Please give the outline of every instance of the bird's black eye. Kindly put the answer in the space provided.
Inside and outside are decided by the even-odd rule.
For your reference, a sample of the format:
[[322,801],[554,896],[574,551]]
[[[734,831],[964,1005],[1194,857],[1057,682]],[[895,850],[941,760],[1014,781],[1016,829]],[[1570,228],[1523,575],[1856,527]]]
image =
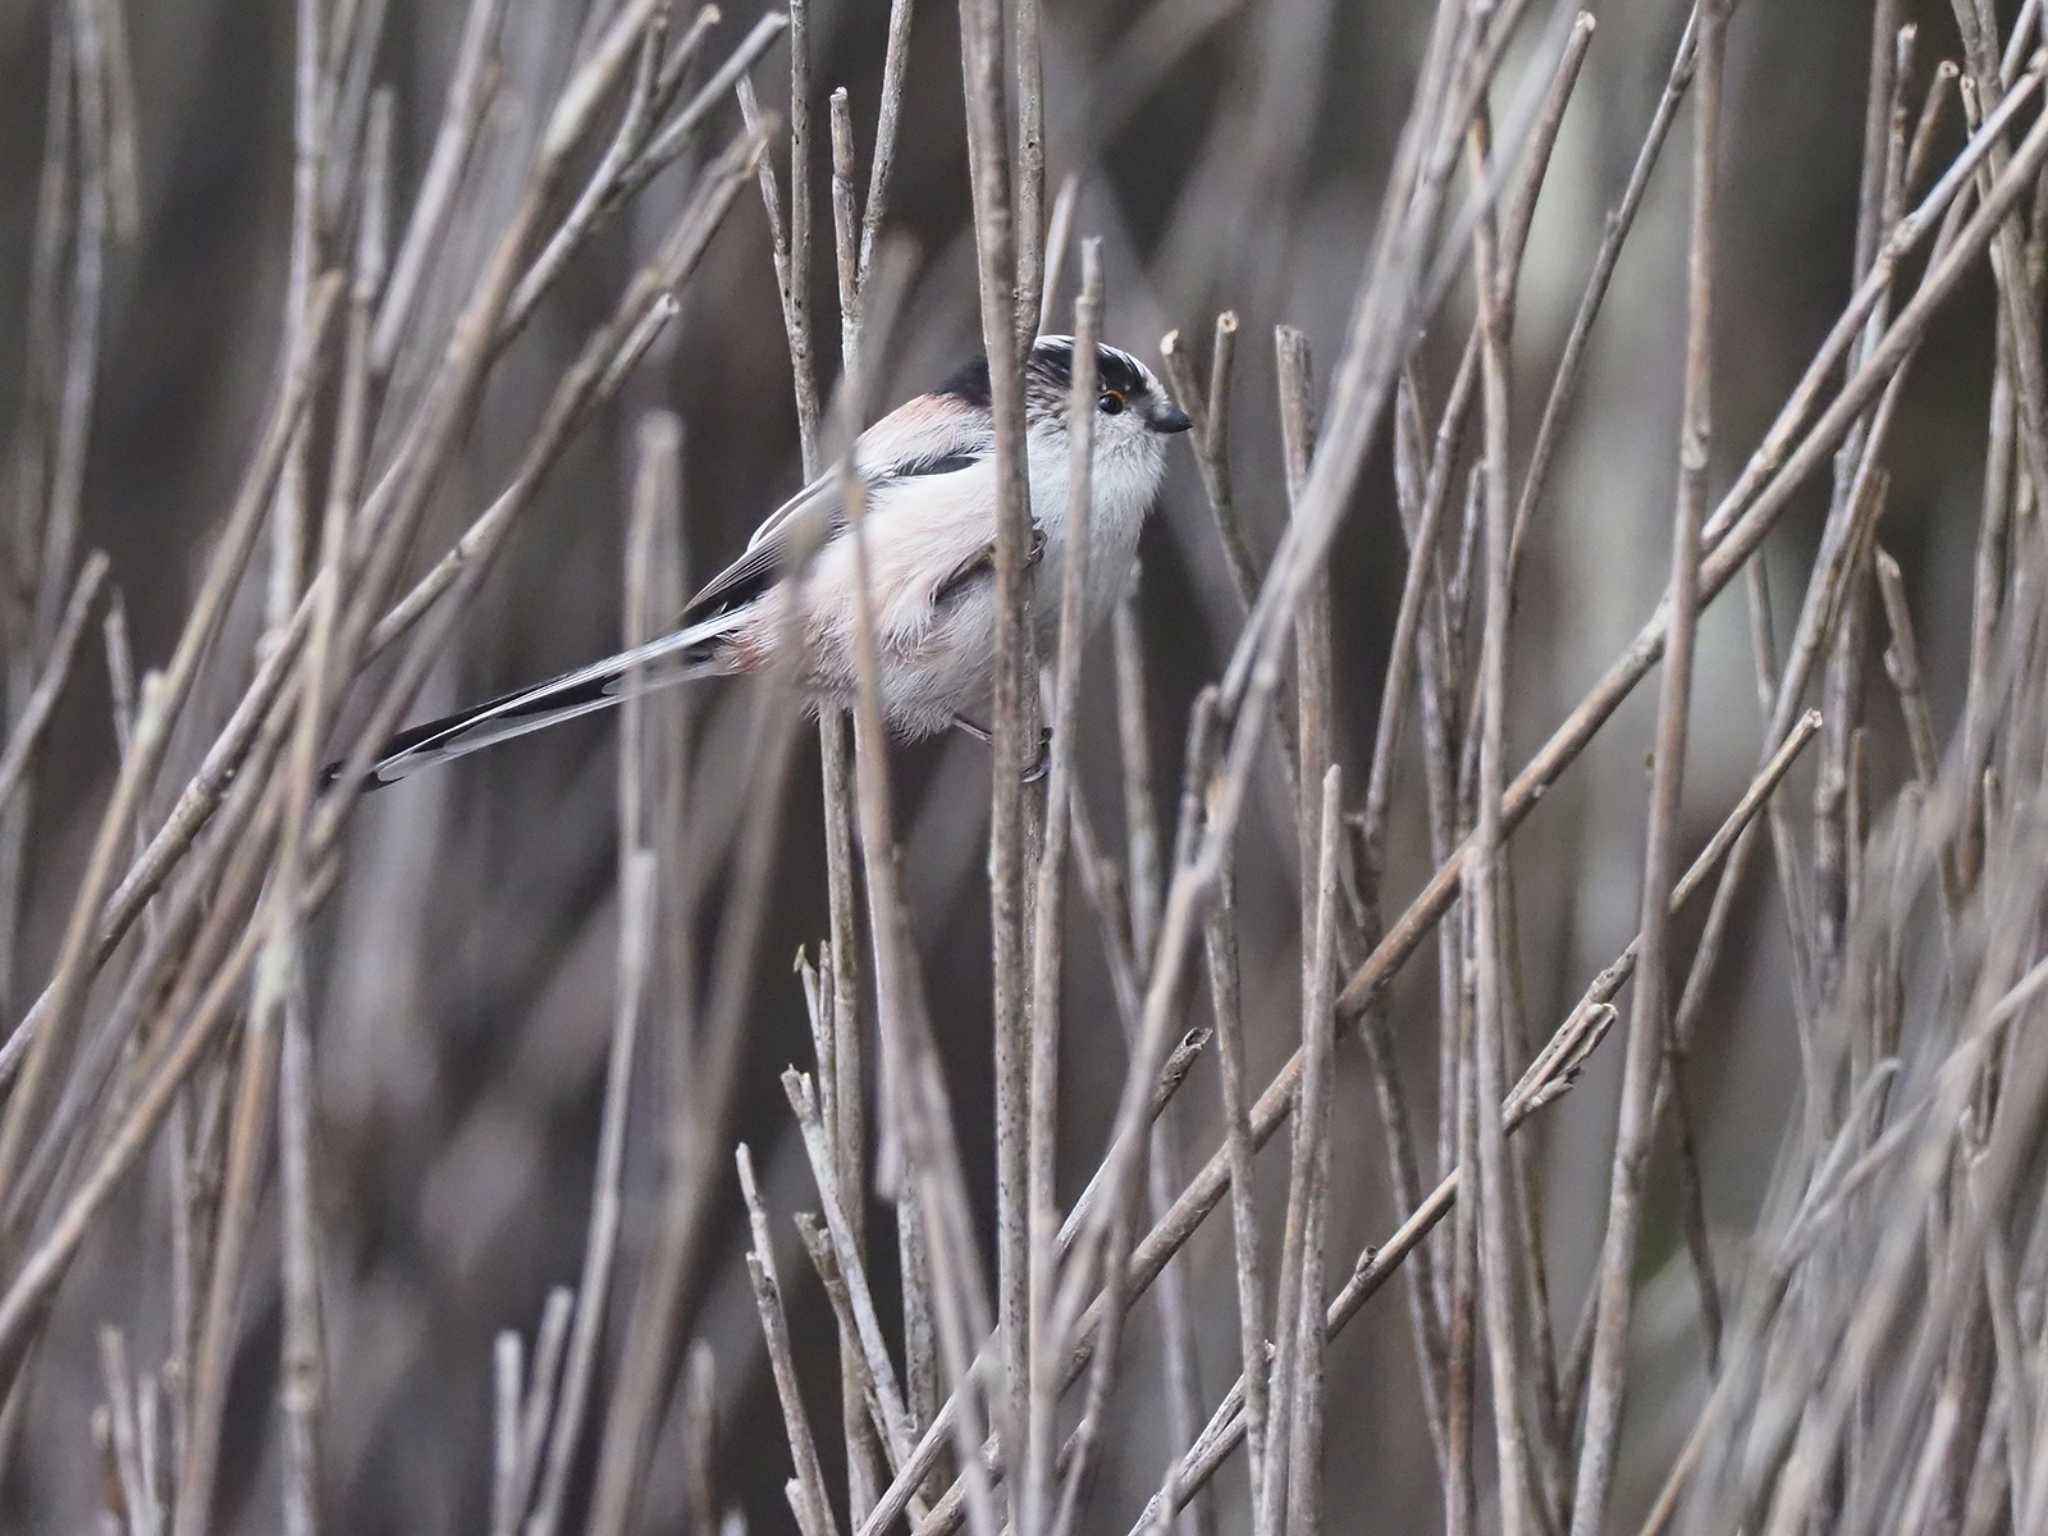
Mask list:
[[1099,397],[1099,407],[1103,414],[1113,416],[1121,414],[1126,408],[1126,399],[1123,393],[1115,389],[1105,389]]

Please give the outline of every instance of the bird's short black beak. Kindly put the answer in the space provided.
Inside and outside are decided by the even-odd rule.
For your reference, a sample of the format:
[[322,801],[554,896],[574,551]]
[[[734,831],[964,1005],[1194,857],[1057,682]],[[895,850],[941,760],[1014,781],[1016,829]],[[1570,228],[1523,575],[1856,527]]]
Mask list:
[[1183,410],[1170,405],[1150,417],[1149,424],[1152,430],[1161,434],[1177,434],[1189,430],[1192,425],[1191,419]]

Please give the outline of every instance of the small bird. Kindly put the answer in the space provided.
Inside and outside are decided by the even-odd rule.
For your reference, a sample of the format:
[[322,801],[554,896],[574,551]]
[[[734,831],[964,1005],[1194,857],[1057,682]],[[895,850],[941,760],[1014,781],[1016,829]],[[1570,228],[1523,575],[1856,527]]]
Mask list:
[[[863,432],[852,448],[852,470],[865,488],[866,546],[878,646],[881,710],[894,735],[913,740],[955,727],[987,739],[969,715],[989,700],[996,615],[994,562],[997,492],[989,368],[977,358],[932,392],[913,397]],[[849,705],[856,691],[856,569],[839,467],[834,466],[781,506],[754,533],[742,555],[689,600],[673,631],[645,644],[404,731],[388,741],[369,771],[365,787],[383,787],[415,771],[621,702],[629,683],[636,692],[703,677],[772,671],[787,664],[812,704]],[[1165,438],[1192,425],[1146,366],[1125,350],[1100,345],[1085,608],[1090,630],[1111,609],[1129,576],[1141,527],[1165,477]],[[1076,345],[1070,336],[1043,336],[1036,341],[1023,368],[1027,455],[1034,525],[1028,559],[1040,568],[1031,611],[1044,653],[1056,632],[1068,496],[1070,387]]]

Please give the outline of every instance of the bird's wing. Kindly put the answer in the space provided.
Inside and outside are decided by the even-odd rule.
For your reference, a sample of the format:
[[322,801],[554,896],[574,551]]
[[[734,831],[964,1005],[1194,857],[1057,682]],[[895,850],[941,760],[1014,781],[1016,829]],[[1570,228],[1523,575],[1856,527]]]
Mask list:
[[678,623],[685,627],[701,624],[745,605],[771,586],[785,569],[804,560],[843,529],[847,518],[837,470],[819,477],[775,511],[755,532],[742,555],[709,581],[686,605]]
[[[687,604],[679,622],[684,626],[699,625],[745,605],[773,585],[781,573],[804,562],[842,532],[848,523],[840,467],[834,464],[778,508],[754,532],[741,556],[708,582]],[[855,448],[854,468],[872,494],[895,482],[967,471],[984,461],[993,444],[979,440],[965,441],[943,421],[934,420],[922,401],[913,401],[882,419],[862,435]]]

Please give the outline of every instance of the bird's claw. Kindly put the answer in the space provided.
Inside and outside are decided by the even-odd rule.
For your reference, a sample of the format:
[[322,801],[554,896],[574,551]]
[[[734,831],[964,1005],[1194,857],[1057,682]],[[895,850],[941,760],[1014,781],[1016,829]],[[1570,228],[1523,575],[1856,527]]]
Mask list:
[[[1028,784],[1040,782],[1049,774],[1051,763],[1050,751],[1052,732],[1050,727],[1041,727],[1038,749],[1034,762],[1021,774],[1021,782]],[[986,745],[993,746],[993,737],[990,731],[963,715],[956,714],[953,718],[954,727]]]
[[1052,732],[1050,727],[1043,727],[1040,732],[1038,750],[1035,761],[1022,776],[1022,782],[1030,785],[1046,779],[1051,767],[1051,748]]

